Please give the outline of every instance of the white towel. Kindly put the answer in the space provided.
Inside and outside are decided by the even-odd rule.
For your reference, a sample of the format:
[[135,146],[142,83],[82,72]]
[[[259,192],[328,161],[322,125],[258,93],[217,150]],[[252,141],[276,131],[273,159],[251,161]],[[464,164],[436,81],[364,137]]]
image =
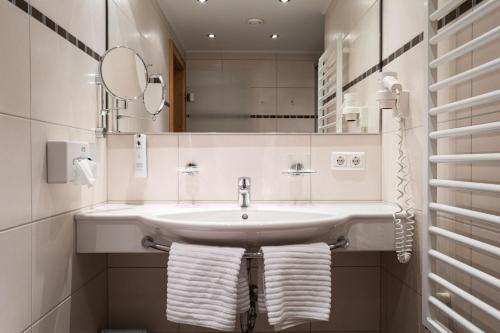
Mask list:
[[324,243],[311,244],[261,247],[264,254],[263,267],[259,270],[263,273],[263,277],[264,292],[260,293],[259,310],[268,313],[269,322],[277,331],[302,324],[313,320],[328,321],[330,316],[331,302],[331,256],[329,246]]
[[246,265],[242,265],[243,248],[214,247],[173,243],[171,247],[168,264],[167,305],[167,319],[173,322],[205,327],[223,331],[234,331],[238,311],[244,312],[248,310],[249,302],[248,280],[246,274]]

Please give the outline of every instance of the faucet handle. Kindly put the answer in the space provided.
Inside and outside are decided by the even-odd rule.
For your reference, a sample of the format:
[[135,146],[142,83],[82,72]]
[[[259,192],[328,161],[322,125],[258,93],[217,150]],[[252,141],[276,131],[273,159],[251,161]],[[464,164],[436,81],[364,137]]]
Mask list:
[[238,185],[240,189],[249,189],[251,186],[251,178],[249,177],[239,177],[238,180]]

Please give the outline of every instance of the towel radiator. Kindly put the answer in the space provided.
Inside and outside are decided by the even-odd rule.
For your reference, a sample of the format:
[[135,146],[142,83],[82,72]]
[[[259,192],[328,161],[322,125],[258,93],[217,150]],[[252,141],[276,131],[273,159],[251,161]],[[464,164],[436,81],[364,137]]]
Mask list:
[[[169,252],[171,247],[155,242],[153,238],[149,236],[147,236],[142,239],[142,247],[149,248],[164,252]],[[341,248],[348,248],[350,244],[348,239],[344,237],[339,237],[336,243],[329,245],[331,251]],[[263,254],[262,251],[253,252],[251,251],[245,251],[243,258],[249,259],[256,258],[263,258]]]
[[[473,1],[474,6],[466,13],[448,24],[437,24],[449,13],[464,4],[465,0],[448,0],[438,8],[438,0],[427,0],[426,5],[426,47],[428,68],[426,72],[427,80],[427,112],[424,112],[424,125],[427,138],[426,158],[424,164],[425,183],[424,200],[427,204],[424,214],[423,226],[420,230],[423,247],[422,258],[422,302],[423,324],[434,333],[448,333],[461,328],[460,332],[482,333],[488,330],[484,316],[490,318],[500,326],[500,311],[487,298],[493,296],[478,292],[472,288],[474,280],[480,282],[495,292],[500,292],[500,279],[489,271],[488,268],[458,260],[444,248],[438,247],[438,241],[447,241],[450,249],[457,246],[466,248],[468,252],[484,255],[493,263],[500,259],[500,247],[467,235],[450,230],[456,220],[448,223],[437,223],[442,216],[453,216],[453,219],[464,219],[477,226],[487,226],[495,232],[500,233],[500,216],[493,213],[453,206],[439,202],[438,191],[445,189],[449,191],[468,191],[472,195],[476,193],[487,196],[500,194],[500,185],[496,183],[477,182],[448,179],[440,179],[438,173],[438,165],[467,164],[473,166],[486,163],[500,167],[500,152],[485,153],[441,155],[438,151],[439,140],[496,132],[500,133],[500,121],[447,129],[438,129],[438,116],[485,105],[500,105],[500,90],[491,91],[449,103],[443,104],[438,97],[443,88],[453,87],[457,85],[492,73],[500,69],[500,57],[457,74],[438,78],[438,71],[442,65],[446,65],[464,55],[469,54],[484,46],[500,39],[500,26],[495,27],[489,31],[456,48],[442,52],[438,52],[438,46],[456,33],[496,10],[500,10],[500,0]],[[470,282],[470,286],[463,288],[450,281],[452,273],[458,273]],[[465,309],[471,309],[463,311],[453,303],[458,299]]]
[[335,44],[335,49],[330,49],[324,52],[318,62],[318,110],[317,133],[342,133],[342,110],[343,92],[342,84],[343,80],[343,34],[337,34]]

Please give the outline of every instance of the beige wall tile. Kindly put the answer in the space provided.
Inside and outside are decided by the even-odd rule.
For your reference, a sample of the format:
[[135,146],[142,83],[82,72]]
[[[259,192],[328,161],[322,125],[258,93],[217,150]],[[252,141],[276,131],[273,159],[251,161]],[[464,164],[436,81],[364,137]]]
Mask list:
[[277,86],[281,88],[287,88],[296,87],[301,88],[310,87],[310,88],[314,87],[314,70],[315,62],[311,61],[289,61],[281,60],[277,62]]
[[99,0],[88,0],[84,1],[74,0],[57,1],[51,0],[31,0],[31,5],[39,10],[50,18],[89,46],[95,51],[103,54],[105,50],[105,4]]
[[380,271],[379,267],[334,267],[332,271],[332,311],[330,322],[313,322],[311,325],[311,332],[358,331],[378,331],[379,327],[380,297]]
[[[31,122],[32,162],[32,218],[36,220],[94,204],[100,203],[105,201],[107,197],[106,186],[106,140],[96,140],[94,132],[88,131],[33,121]],[[94,187],[78,186],[71,184],[47,184],[47,178],[46,145],[47,140],[63,140],[82,141],[92,143],[96,143],[97,153],[97,179]]]
[[34,324],[32,328],[32,333],[78,333],[99,332],[106,327],[106,272],[101,273],[73,295],[62,302],[39,321]]
[[6,113],[26,117],[30,117],[30,80],[29,39],[29,17],[20,9],[7,1],[3,1],[0,5],[0,44],[3,50],[0,65],[0,73],[2,73],[0,80],[0,113]]
[[247,87],[276,87],[276,64],[274,60],[223,60],[224,76],[228,87],[236,83],[243,84]]
[[385,333],[399,333],[403,332],[408,333],[417,333],[422,332],[421,315],[421,296],[419,295],[413,290],[407,287],[401,282],[390,274],[386,274],[385,276],[388,280],[382,285],[386,288],[382,291],[386,303],[385,314]]
[[[296,115],[311,115],[315,114],[314,105],[314,93],[313,89],[307,88],[278,88],[277,110],[277,114]],[[314,122],[310,118],[309,121]]]
[[153,332],[177,332],[178,328],[177,324],[167,321],[166,316],[166,289],[167,273],[165,268],[148,268],[138,269],[116,268],[110,268],[108,271],[108,293],[109,315],[109,327],[126,329],[129,328],[146,328]]
[[32,316],[35,321],[95,276],[106,269],[106,256],[97,254],[76,254],[74,236],[75,232],[73,212],[60,216],[34,223],[32,234],[33,245],[32,276],[32,293],[33,297],[32,308]]
[[348,267],[371,266],[376,267],[380,266],[381,260],[381,252],[332,252],[332,263],[334,267]]
[[4,143],[0,149],[1,155],[5,157],[0,164],[0,206],[0,210],[2,213],[0,217],[0,230],[15,226],[30,221],[31,217],[31,164],[30,141],[30,127],[29,120],[4,115],[0,115],[0,141]]
[[[315,131],[314,119],[290,119],[282,118],[280,119],[276,119],[276,132],[281,133],[290,133],[288,134],[297,133],[314,133]],[[265,119],[263,120],[274,121],[271,119]]]
[[31,43],[31,118],[49,122],[87,129],[96,127],[98,109],[97,96],[97,86],[95,82],[95,76],[98,69],[97,62],[79,49],[31,17],[30,25]]
[[108,254],[108,267],[121,268],[166,268],[167,266],[168,254],[158,253],[141,253],[137,254]]
[[[381,200],[381,184],[380,180],[381,166],[380,135],[365,135],[361,136],[347,135],[312,135],[311,167],[319,172],[311,176],[312,182],[311,200]],[[365,170],[353,171],[331,170],[330,160],[332,152],[365,152]]]
[[133,135],[110,135],[108,138],[108,163],[109,167],[108,178],[109,189],[108,194],[108,200],[177,200],[178,196],[177,172],[178,164],[178,140],[177,136],[164,135],[147,135],[148,178],[136,178],[134,175],[134,156]]
[[0,275],[0,327],[2,332],[11,333],[21,332],[31,324],[31,295],[30,291],[31,263],[31,225],[0,232],[0,267],[2,267],[2,272]]
[[181,135],[179,139],[179,165],[183,166],[190,162],[198,163],[201,172],[195,177],[180,174],[179,179],[179,199],[184,201],[189,200],[237,200],[237,177],[247,176],[252,178],[252,200],[309,200],[310,177],[292,177],[282,174],[282,171],[291,167],[290,154],[302,160],[309,154],[310,136],[274,135]]

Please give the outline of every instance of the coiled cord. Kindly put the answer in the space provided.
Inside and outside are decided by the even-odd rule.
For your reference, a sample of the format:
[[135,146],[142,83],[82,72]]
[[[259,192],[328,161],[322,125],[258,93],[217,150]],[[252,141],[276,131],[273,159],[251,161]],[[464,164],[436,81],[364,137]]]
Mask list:
[[395,174],[398,180],[396,204],[399,209],[393,216],[394,228],[395,247],[397,258],[400,263],[407,263],[410,261],[413,247],[415,224],[415,216],[410,186],[408,160],[404,147],[405,131],[404,120],[399,109],[399,101],[400,93],[398,90],[396,102],[395,118],[398,125],[397,135],[398,141],[398,156],[397,163],[399,168]]

